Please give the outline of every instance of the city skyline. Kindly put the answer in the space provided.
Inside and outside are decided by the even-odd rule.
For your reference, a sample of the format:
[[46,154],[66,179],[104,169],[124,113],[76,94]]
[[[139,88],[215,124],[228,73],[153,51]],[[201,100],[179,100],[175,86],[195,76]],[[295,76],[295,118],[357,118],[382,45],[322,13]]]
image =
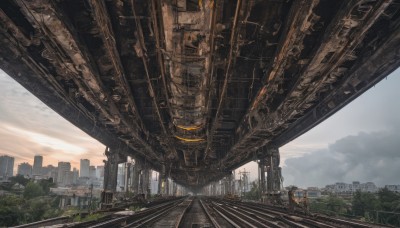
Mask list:
[[[325,178],[335,178],[333,172],[323,165],[327,160],[335,162],[335,166],[341,167],[340,162],[326,155],[332,145],[345,139],[361,139],[364,133],[372,139],[379,139],[383,133],[387,132],[388,137],[398,137],[398,133],[394,130],[399,124],[400,107],[396,102],[396,97],[400,97],[400,92],[396,87],[400,82],[400,70],[396,70],[392,74],[328,119],[295,140],[280,148],[281,154],[281,165],[283,169],[284,185],[297,184],[303,182],[308,185],[322,184]],[[103,165],[105,146],[87,135],[79,129],[68,122],[41,102],[3,72],[0,70],[0,84],[4,89],[4,96],[0,103],[0,139],[4,142],[0,147],[0,154],[14,155],[16,164],[24,162],[32,163],[33,156],[41,150],[46,157],[42,165],[55,164],[59,161],[70,161],[72,167],[79,167],[79,159],[84,158],[90,159],[92,164]],[[379,154],[390,167],[392,173],[399,173],[400,162],[399,154],[391,150],[384,154]],[[389,176],[376,166],[369,172],[375,172],[374,178],[385,182],[395,181],[393,174]],[[311,172],[313,168],[309,166],[310,161],[316,160],[313,164],[319,169],[318,173],[324,173],[324,177],[318,176],[303,180],[304,173]],[[350,178],[365,181],[362,174],[367,172],[368,167],[362,166],[352,177],[348,175],[337,176],[341,178]],[[255,179],[257,175],[257,166],[252,162],[242,167],[251,172],[251,179]],[[375,154],[367,152],[369,162],[379,159]],[[351,174],[353,170],[349,167],[343,167],[342,172]],[[342,151],[334,156],[349,156]],[[364,156],[363,151],[357,151],[358,156]],[[290,168],[286,165],[290,162]],[[361,148],[351,148],[359,150]]]
[[[336,180],[338,181],[333,181],[324,183],[320,185],[296,186],[301,188],[305,188],[314,187],[321,189],[334,185],[343,185],[341,184],[350,185],[355,183],[368,184],[372,183],[374,185],[378,188],[383,188],[389,186],[400,186],[400,182],[396,183],[375,184],[375,182],[370,180],[358,181],[360,180],[342,181]],[[92,177],[92,174],[87,176],[86,175],[82,176],[81,175],[80,169],[71,166],[70,162],[66,162],[60,161],[57,166],[51,165],[44,166],[41,168],[45,168],[49,166],[53,166],[54,168],[59,169],[60,164],[64,171],[67,171],[72,173],[78,171],[79,175],[79,178],[87,178]],[[32,172],[33,165],[27,162],[21,163],[14,163],[14,169],[13,176],[21,175],[20,172],[20,166],[29,164]],[[104,166],[100,165],[90,165],[89,167],[94,169],[94,177],[100,176],[97,172],[99,168],[104,170]],[[4,155],[0,154],[0,158],[5,156],[14,159],[12,156]],[[152,179],[156,179],[157,174],[152,173]],[[121,165],[119,168],[120,170],[124,170],[124,166]],[[58,177],[59,179],[61,174],[59,170]],[[284,185],[284,187],[288,187],[292,185]],[[80,159],[80,161],[85,160],[91,160],[87,159]],[[33,174],[28,178],[31,178],[35,175]],[[14,170],[17,165],[17,171]],[[238,173],[242,171],[236,170]],[[40,156],[42,155],[34,155],[36,156]],[[158,172],[153,170],[152,172]],[[237,177],[235,180],[239,180]],[[251,182],[256,180],[250,180]],[[63,181],[59,181],[60,184]],[[121,175],[124,173],[119,173]],[[1,169],[1,163],[0,166]]]
[[[32,174],[33,172],[34,159],[33,157],[32,162],[25,161],[21,162],[16,162],[14,159],[13,172],[15,174],[19,173],[18,172],[18,166],[22,164],[26,163],[32,166]],[[63,162],[67,162],[71,163],[71,168],[71,169],[75,169],[80,170],[80,165],[76,166],[78,167],[72,166],[72,163],[69,161],[57,161],[56,164],[45,163],[47,164],[42,166],[42,167],[53,166],[57,167],[58,163]],[[13,157],[15,160],[15,157],[10,155],[0,153],[0,157],[2,156],[6,156]],[[92,165],[91,166],[99,167],[97,166],[104,166],[104,163],[100,164]],[[91,161],[89,160],[91,159],[83,158],[79,160],[87,160]],[[40,156],[42,155],[38,154],[34,156]],[[45,162],[45,158],[43,155],[43,162],[44,160]],[[42,163],[45,164],[44,162]]]

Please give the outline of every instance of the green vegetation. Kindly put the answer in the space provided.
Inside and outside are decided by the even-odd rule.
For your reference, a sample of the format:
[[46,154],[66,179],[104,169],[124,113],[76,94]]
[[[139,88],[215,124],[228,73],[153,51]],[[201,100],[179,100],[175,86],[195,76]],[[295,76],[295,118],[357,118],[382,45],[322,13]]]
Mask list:
[[329,197],[317,199],[310,202],[310,211],[333,215],[339,215],[358,218],[364,221],[400,226],[400,194],[398,193],[392,192],[385,188],[380,190],[377,194],[359,191],[354,194],[351,200],[346,200],[336,196],[330,195]]
[[329,197],[325,198],[321,198],[314,200],[310,202],[310,210],[314,212],[320,212],[329,215],[336,215],[334,216],[341,215],[345,215],[349,213],[349,202],[339,197],[338,197],[331,195]]
[[49,180],[41,180],[35,183],[21,176],[11,177],[9,183],[6,183],[0,186],[0,189],[6,191],[5,195],[0,196],[0,227],[7,226],[13,226],[28,223],[59,216],[63,213],[58,207],[59,203],[59,197],[55,196],[49,196],[50,188],[55,186],[51,179]]
[[244,193],[244,197],[242,198],[249,200],[258,200],[260,196],[260,190],[258,185],[256,181],[252,181],[254,182],[251,182],[251,186],[250,191]]

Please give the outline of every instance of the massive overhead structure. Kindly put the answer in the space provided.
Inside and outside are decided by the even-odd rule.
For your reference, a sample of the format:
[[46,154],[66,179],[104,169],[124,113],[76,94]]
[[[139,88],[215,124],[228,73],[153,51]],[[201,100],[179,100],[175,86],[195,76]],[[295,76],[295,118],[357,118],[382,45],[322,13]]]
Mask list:
[[200,186],[220,178],[246,162],[265,156],[270,148],[277,148],[303,133],[335,112],[386,76],[400,65],[400,0],[154,0],[1,0],[0,5],[0,67],[44,102],[71,122],[110,148],[147,161],[155,170],[161,170],[163,166],[175,181],[191,187]]

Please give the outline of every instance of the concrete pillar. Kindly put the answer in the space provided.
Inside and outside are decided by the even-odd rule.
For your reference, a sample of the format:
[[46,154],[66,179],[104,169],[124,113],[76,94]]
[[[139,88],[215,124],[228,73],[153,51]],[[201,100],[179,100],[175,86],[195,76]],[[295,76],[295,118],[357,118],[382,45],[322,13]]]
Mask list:
[[276,203],[277,200],[279,200],[282,182],[281,169],[279,166],[280,162],[280,157],[279,150],[276,148],[271,148],[267,150],[266,164],[267,168],[267,193],[272,201]]
[[172,181],[173,185],[173,196],[177,196],[177,190],[178,186],[177,188],[177,183],[174,182],[176,181]]
[[170,181],[168,177],[166,177],[165,184],[166,188],[165,189],[165,193],[168,197],[170,194]]
[[140,181],[140,174],[142,169],[143,163],[141,159],[135,158],[135,161],[132,178],[132,191],[135,195],[139,194],[140,190],[139,191]]
[[165,184],[166,176],[166,168],[165,164],[162,164],[161,171],[160,173],[159,171],[158,188],[158,194],[165,195],[165,191],[166,185],[165,187],[166,182]]
[[131,164],[129,163],[125,163],[125,175],[124,186],[124,190],[127,194],[129,191],[129,186],[130,172],[130,168]]
[[146,162],[145,161],[144,168],[142,174],[143,183],[142,188],[142,194],[144,194],[146,199],[150,196],[151,192],[150,179],[151,181],[151,170],[148,163]]
[[160,195],[162,191],[162,174],[160,171],[158,174],[158,187],[157,194]]
[[218,183],[214,182],[212,184],[212,193],[210,193],[214,196],[217,195],[217,184]]
[[108,160],[104,161],[105,165],[104,172],[104,189],[102,193],[102,207],[107,207],[111,206],[112,200],[116,191],[118,172],[118,164],[121,163],[126,162],[127,158],[127,156],[125,156],[119,153],[114,149],[112,149],[108,147],[106,147],[105,155],[106,155]]
[[260,179],[259,184],[260,182],[260,189],[261,199],[262,203],[264,201],[263,198],[265,197],[266,191],[266,180],[265,176],[266,160],[265,158],[261,158],[259,164],[260,175]]

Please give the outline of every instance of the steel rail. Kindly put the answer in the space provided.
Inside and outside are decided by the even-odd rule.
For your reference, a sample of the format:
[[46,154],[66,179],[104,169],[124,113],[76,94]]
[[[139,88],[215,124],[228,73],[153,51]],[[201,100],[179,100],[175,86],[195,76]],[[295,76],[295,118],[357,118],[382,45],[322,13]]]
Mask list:
[[[295,216],[299,217],[302,219],[301,223],[304,223],[308,225],[320,227],[325,227],[332,228],[337,227],[338,224],[347,226],[364,228],[377,226],[378,227],[382,227],[382,225],[367,223],[359,221],[347,220],[342,219],[338,218],[334,218],[318,214],[313,214],[310,216],[306,216],[302,214],[295,210]],[[284,219],[296,222],[293,217],[288,215],[286,210],[282,208],[268,205],[252,203],[250,205],[247,203],[238,202],[232,203],[234,202],[229,202],[229,204],[239,207],[245,208],[247,210],[264,211],[264,212],[274,214]],[[228,202],[223,202],[226,203]]]
[[[149,208],[145,210],[134,213],[136,214],[124,216],[105,221],[101,217],[99,220],[101,221],[93,221],[76,224],[75,225],[69,227],[89,227],[93,228],[110,227],[125,227],[128,222],[131,222],[132,225],[136,222],[141,222],[142,220],[154,215],[157,211],[167,211],[177,205],[186,198],[181,198],[179,199],[168,202],[152,207]],[[113,215],[110,215],[106,218],[108,218]],[[130,221],[135,220],[135,222]]]
[[[252,207],[240,205],[232,204],[228,204],[234,206],[237,208],[241,208],[244,211],[249,211],[254,214],[258,214],[262,216],[267,217],[270,219],[278,220],[290,226],[291,227],[305,228],[309,227],[302,224],[301,225],[301,221],[297,221],[292,217],[280,212],[270,211],[272,210],[266,210],[263,208]],[[314,223],[313,225],[317,225],[318,227],[333,228],[335,228],[330,226],[325,226],[325,224],[318,224]]]
[[202,202],[204,201],[200,200],[199,199],[200,204],[204,211],[207,216],[214,226],[215,228],[219,228],[221,227],[215,219],[216,218],[212,217],[210,213],[207,205]]
[[[255,228],[259,226],[255,226],[242,218],[236,214],[232,213],[233,212],[227,211],[227,210],[216,203],[214,202],[211,203],[214,205],[214,209],[215,211],[217,207],[219,211],[222,216],[223,213],[224,217],[227,217],[233,220],[234,224],[236,224],[236,227],[250,227]],[[236,223],[238,222],[239,224]],[[228,219],[227,221],[229,221]]]
[[236,228],[241,228],[241,226],[240,226],[232,220],[229,218],[218,209],[217,208],[213,208],[214,212],[215,211],[230,224]]
[[183,218],[185,213],[187,212],[190,207],[192,207],[194,199],[192,199],[190,203],[191,204],[188,204],[181,214],[179,216],[175,225],[175,228],[182,227],[180,226],[182,222],[182,220]]

